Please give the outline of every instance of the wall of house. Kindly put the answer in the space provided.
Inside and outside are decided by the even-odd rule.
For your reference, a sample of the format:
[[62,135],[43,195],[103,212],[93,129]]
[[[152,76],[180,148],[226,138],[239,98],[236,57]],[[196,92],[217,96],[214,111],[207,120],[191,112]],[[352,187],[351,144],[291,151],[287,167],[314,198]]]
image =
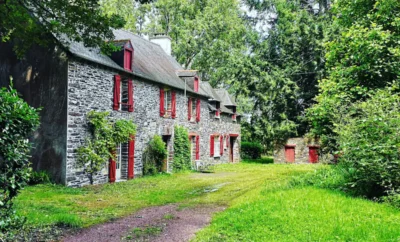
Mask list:
[[67,61],[65,52],[54,46],[43,47],[33,46],[22,59],[18,59],[13,51],[13,45],[0,42],[0,87],[8,87],[10,84],[10,75],[13,79],[13,85],[21,95],[24,100],[31,106],[42,109],[40,112],[40,120],[41,124],[38,130],[34,133],[30,139],[33,143],[32,156],[31,162],[34,170],[43,170],[47,171],[55,182],[60,183],[65,183],[66,143],[67,107]]
[[[86,63],[79,60],[70,60],[69,65],[68,111],[67,178],[67,185],[72,186],[80,186],[89,184],[89,180],[82,170],[76,167],[76,161],[77,157],[76,150],[79,146],[83,145],[88,134],[85,116],[90,110],[109,111],[112,120],[123,118],[131,120],[137,125],[137,132],[135,140],[135,159],[134,172],[136,177],[142,175],[142,154],[150,139],[155,135],[171,135],[171,142],[174,138],[173,129],[176,124],[186,127],[189,132],[200,135],[200,161],[211,164],[215,164],[229,161],[228,153],[224,152],[223,156],[219,158],[210,157],[210,149],[209,145],[210,135],[215,133],[228,134],[232,133],[240,134],[240,125],[231,121],[228,117],[222,117],[220,121],[210,116],[206,98],[201,101],[201,119],[199,123],[190,123],[187,119],[188,114],[187,105],[187,99],[182,91],[176,91],[177,114],[175,119],[160,117],[159,111],[160,99],[160,86],[137,79],[133,79],[134,91],[134,113],[112,110],[113,98],[114,75],[116,74],[114,70],[104,68],[90,63]],[[94,178],[96,184],[108,182],[108,169],[106,168]],[[239,149],[240,135],[234,145],[234,155],[235,161],[240,161]],[[173,164],[171,161],[168,166],[169,171],[173,171]]]
[[[295,145],[295,162],[293,163],[309,163],[309,146],[319,145],[315,141],[306,139],[306,138],[301,137],[299,138],[291,138],[287,140],[286,145]],[[286,163],[285,152],[285,144],[274,150],[274,163]]]

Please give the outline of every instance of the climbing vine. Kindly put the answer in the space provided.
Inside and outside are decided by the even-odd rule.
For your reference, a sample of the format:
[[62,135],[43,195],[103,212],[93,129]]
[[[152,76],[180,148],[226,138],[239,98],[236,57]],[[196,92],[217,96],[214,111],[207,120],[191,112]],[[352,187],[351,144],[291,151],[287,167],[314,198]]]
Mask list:
[[90,136],[86,140],[86,144],[77,149],[78,157],[77,167],[82,168],[86,174],[87,174],[91,184],[93,184],[93,176],[104,168],[104,164],[111,158],[115,159],[115,155],[113,152],[118,145],[118,144],[128,142],[136,133],[136,125],[131,121],[122,119],[112,122],[107,119],[109,112],[104,112],[90,111],[87,115],[88,124],[89,126]]
[[190,143],[189,139],[188,132],[184,127],[179,126],[175,126],[174,133],[174,155],[173,168],[178,171],[180,170],[184,170],[191,169],[191,156]]

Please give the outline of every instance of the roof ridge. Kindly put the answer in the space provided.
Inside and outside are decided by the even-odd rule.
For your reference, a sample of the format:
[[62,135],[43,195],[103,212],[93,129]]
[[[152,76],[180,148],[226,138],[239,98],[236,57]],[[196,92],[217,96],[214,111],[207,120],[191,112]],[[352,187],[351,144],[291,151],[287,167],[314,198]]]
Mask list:
[[160,45],[150,41],[151,40],[146,39],[143,37],[139,35],[125,29],[121,29],[123,28],[117,30],[121,30],[125,32],[135,36],[154,45],[161,47]]

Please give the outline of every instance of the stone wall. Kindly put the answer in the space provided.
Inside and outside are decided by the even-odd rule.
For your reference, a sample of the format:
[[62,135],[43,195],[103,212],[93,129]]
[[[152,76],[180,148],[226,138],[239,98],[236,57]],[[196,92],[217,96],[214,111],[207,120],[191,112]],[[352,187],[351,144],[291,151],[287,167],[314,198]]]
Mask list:
[[[195,133],[200,136],[200,161],[209,164],[225,163],[230,160],[227,152],[220,158],[210,157],[210,135],[215,133],[226,134],[240,134],[240,126],[232,121],[229,116],[224,115],[219,119],[214,118],[209,112],[206,99],[201,99],[201,119],[199,123],[192,123],[187,120],[187,99],[182,91],[176,90],[177,115],[175,119],[159,117],[159,94],[160,86],[138,79],[133,79],[134,91],[134,112],[112,111],[114,79],[115,71],[104,67],[72,59],[69,63],[68,82],[68,109],[67,164],[67,186],[80,186],[90,184],[87,176],[75,166],[77,157],[76,150],[79,146],[83,145],[88,134],[87,127],[86,115],[90,110],[103,111],[109,111],[111,118],[115,120],[122,118],[132,120],[137,126],[137,132],[135,140],[135,158],[134,173],[136,177],[142,175],[142,154],[150,139],[155,135],[166,135],[169,131],[172,143],[174,137],[173,126],[178,125],[186,127],[190,133]],[[101,173],[96,176],[94,180],[96,184],[108,182],[108,170],[106,166]],[[235,140],[234,151],[234,162],[240,161],[239,147],[240,141],[240,136]],[[168,165],[168,171],[174,170],[171,160]]]
[[277,163],[286,163],[285,152],[285,145],[291,146],[295,146],[295,162],[293,163],[309,163],[309,147],[307,146],[315,146],[319,144],[317,142],[300,137],[301,138],[291,138],[287,140],[286,144],[281,146],[274,151],[274,162]]

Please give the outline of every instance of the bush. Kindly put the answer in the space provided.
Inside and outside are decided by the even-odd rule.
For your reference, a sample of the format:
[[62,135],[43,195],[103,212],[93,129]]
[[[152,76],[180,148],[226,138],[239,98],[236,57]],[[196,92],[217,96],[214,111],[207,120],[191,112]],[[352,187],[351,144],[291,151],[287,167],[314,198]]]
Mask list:
[[340,123],[337,125],[335,130],[338,135],[338,141],[341,151],[341,155],[338,163],[348,171],[348,188],[352,190],[357,194],[373,198],[387,195],[400,194],[400,103],[400,97],[398,93],[398,87],[388,89],[379,90],[366,101],[356,103],[351,107],[341,111]]
[[41,171],[37,172],[33,171],[31,175],[28,183],[30,184],[28,185],[34,185],[41,184],[50,183],[50,178],[49,174],[45,171]]
[[162,172],[163,161],[167,158],[167,151],[165,145],[165,144],[160,136],[156,135],[150,140],[150,141],[148,145],[143,154],[143,175],[153,175]]
[[264,156],[259,159],[245,159],[242,161],[248,163],[252,163],[269,164],[273,164],[274,162],[273,158],[271,157],[264,157]]
[[257,159],[261,158],[262,148],[261,144],[253,142],[242,142],[241,145],[241,155],[243,159]]
[[87,174],[91,184],[93,184],[94,175],[103,169],[106,162],[111,158],[115,159],[115,155],[112,151],[121,143],[128,142],[132,136],[136,135],[136,126],[132,121],[121,119],[113,123],[107,119],[109,112],[104,112],[90,111],[87,115],[88,124],[91,137],[88,137],[85,145],[78,148],[77,150],[78,158],[77,167],[82,168],[86,174]]
[[291,179],[289,184],[292,186],[315,186],[321,188],[333,189],[337,189],[341,190],[346,182],[346,171],[340,167],[334,166],[330,166],[326,165],[326,166],[318,169],[313,173],[308,173],[299,176],[295,176]]
[[17,216],[13,208],[13,200],[29,180],[31,170],[29,166],[30,151],[31,147],[27,137],[39,126],[39,116],[37,110],[31,107],[18,96],[16,91],[11,86],[9,90],[5,88],[0,89],[0,130],[1,134],[0,143],[0,240],[4,237],[12,236],[12,231],[20,228],[25,220]]
[[190,143],[188,134],[187,130],[183,127],[177,126],[175,126],[174,133],[174,157],[173,166],[175,170],[186,170],[191,169],[191,156]]

